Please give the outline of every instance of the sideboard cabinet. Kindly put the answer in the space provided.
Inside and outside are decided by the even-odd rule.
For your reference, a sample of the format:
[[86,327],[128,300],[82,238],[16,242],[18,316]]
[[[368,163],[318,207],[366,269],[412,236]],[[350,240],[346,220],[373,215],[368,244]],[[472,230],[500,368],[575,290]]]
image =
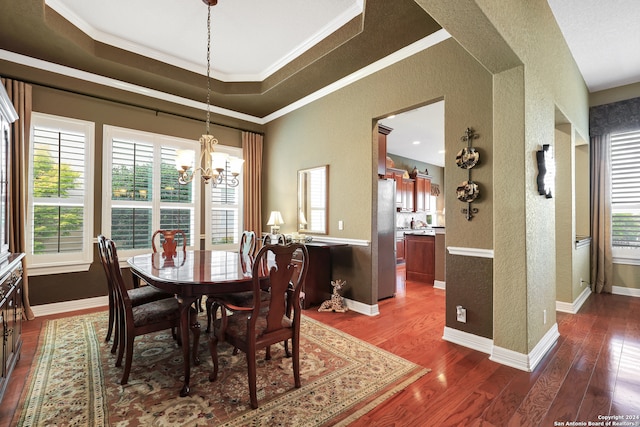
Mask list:
[[0,360],[2,364],[0,368],[0,402],[4,394],[12,371],[20,357],[20,352],[22,345],[22,317],[23,313],[22,284],[22,259],[25,254],[11,254],[0,263],[0,336],[2,340],[0,348]]

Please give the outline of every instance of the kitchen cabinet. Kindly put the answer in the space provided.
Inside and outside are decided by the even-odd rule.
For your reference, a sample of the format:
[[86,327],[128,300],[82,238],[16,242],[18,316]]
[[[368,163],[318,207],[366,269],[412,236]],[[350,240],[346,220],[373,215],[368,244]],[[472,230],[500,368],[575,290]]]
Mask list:
[[2,340],[0,347],[0,387],[0,402],[4,394],[11,374],[19,358],[22,345],[22,314],[23,310],[22,299],[22,259],[25,254],[10,254],[5,260],[0,263],[0,336]]
[[435,236],[427,234],[405,234],[405,250],[406,280],[410,280],[430,284],[434,284],[435,272]]
[[414,199],[414,212],[429,212],[431,209],[430,205],[431,187],[431,180],[429,176],[424,174],[418,173],[411,177],[415,180]]
[[386,174],[387,160],[387,136],[393,129],[378,123],[378,173],[379,177],[384,177]]
[[396,236],[396,261],[397,263],[404,262],[405,258],[405,240],[403,235],[401,236]]
[[402,191],[402,204],[401,211],[408,212],[414,212],[414,203],[415,181],[412,179],[403,179],[402,186],[403,190]]

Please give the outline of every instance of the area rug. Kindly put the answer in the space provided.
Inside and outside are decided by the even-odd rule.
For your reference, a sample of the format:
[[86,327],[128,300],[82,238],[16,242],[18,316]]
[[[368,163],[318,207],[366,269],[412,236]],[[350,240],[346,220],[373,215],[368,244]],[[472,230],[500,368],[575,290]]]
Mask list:
[[106,334],[106,312],[71,317],[47,322],[22,400],[21,410],[14,421],[19,426],[206,426],[304,426],[347,425],[430,371],[415,364],[305,316],[301,324],[301,366],[302,388],[294,388],[290,358],[284,358],[283,344],[272,346],[272,359],[266,362],[261,352],[258,359],[258,389],[259,409],[251,410],[248,396],[246,359],[242,351],[233,356],[231,347],[224,343],[219,345],[220,365],[218,380],[214,382],[207,380],[212,368],[205,335],[203,331],[199,355],[202,363],[191,370],[191,395],[182,399],[178,395],[182,382],[182,353],[168,331],[136,337],[133,363],[128,385],[119,385],[122,369],[114,366],[115,356],[110,353],[110,345],[103,341]]

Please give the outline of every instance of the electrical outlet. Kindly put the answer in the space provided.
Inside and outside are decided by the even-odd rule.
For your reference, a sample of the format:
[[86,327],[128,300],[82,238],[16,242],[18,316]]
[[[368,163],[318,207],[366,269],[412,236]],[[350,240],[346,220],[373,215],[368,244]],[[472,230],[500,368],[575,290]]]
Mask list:
[[466,323],[466,309],[464,308],[460,305],[459,305],[456,307],[457,319],[458,322]]

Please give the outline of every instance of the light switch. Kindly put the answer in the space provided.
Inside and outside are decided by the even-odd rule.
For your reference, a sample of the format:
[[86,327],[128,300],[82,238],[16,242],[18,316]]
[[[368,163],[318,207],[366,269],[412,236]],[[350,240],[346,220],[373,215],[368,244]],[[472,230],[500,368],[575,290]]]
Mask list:
[[342,220],[339,220],[338,223],[338,228],[339,230],[343,230],[344,228],[344,224]]

